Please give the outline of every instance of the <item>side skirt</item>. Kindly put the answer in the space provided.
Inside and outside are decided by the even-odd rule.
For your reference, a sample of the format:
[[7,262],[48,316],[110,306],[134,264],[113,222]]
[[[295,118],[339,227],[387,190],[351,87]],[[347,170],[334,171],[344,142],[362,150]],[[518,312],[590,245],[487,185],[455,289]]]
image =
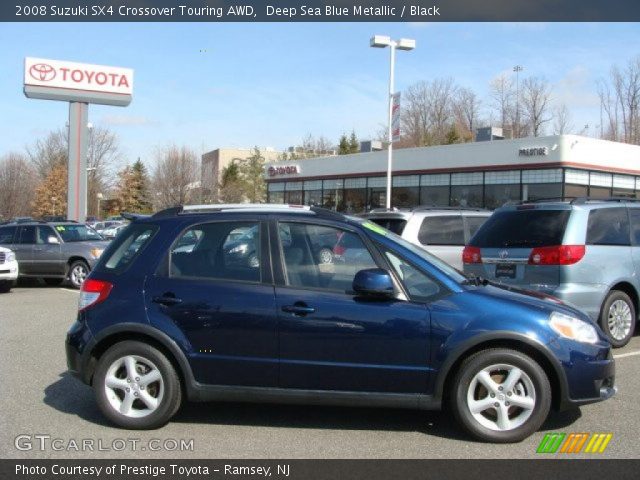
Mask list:
[[430,395],[418,394],[336,391],[312,390],[237,386],[228,386],[206,385],[197,384],[191,391],[190,401],[216,401],[295,404],[316,405],[326,405],[360,407],[380,407],[431,410],[441,410],[441,401]]

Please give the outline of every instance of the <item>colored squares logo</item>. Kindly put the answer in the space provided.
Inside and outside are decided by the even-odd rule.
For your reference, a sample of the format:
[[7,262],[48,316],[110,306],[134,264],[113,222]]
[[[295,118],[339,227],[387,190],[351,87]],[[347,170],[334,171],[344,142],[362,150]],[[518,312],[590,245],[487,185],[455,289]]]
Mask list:
[[552,454],[558,453],[569,454],[585,453],[594,454],[600,454],[604,452],[612,438],[612,433],[572,433],[568,434],[562,433],[549,433],[544,436],[535,453]]

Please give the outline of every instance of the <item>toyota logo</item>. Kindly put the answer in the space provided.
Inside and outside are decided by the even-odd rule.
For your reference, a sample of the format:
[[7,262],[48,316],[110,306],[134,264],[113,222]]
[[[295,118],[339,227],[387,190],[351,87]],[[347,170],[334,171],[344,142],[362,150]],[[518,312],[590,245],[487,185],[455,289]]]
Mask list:
[[44,81],[48,82],[54,79],[56,75],[55,69],[50,65],[42,63],[38,63],[40,64],[35,64],[30,67],[29,72],[32,78],[38,81]]
[[506,259],[508,257],[509,253],[507,250],[503,250],[499,252],[499,257],[502,259]]

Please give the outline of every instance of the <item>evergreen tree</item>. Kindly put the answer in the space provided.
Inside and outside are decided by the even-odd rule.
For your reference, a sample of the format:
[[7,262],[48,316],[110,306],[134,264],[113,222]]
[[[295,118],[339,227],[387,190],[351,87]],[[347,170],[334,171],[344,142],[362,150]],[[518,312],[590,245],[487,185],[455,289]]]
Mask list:
[[245,159],[240,161],[238,167],[244,190],[245,195],[250,203],[261,203],[265,201],[266,197],[266,183],[264,179],[264,167],[265,159],[262,155],[258,147],[255,147],[251,156]]
[[133,206],[135,212],[140,213],[150,213],[152,210],[152,202],[150,201],[149,178],[146,166],[138,159],[133,165],[131,169],[131,185],[134,190],[133,193]]
[[349,141],[346,135],[344,134],[340,137],[339,142],[338,154],[343,155],[351,153],[350,148]]
[[236,160],[234,160],[223,169],[219,186],[219,190],[218,197],[221,203],[241,203],[244,199],[244,186],[240,174],[239,165]]
[[360,149],[359,142],[357,137],[355,133],[356,132],[352,130],[349,140],[348,145],[349,149],[349,153],[358,153]]

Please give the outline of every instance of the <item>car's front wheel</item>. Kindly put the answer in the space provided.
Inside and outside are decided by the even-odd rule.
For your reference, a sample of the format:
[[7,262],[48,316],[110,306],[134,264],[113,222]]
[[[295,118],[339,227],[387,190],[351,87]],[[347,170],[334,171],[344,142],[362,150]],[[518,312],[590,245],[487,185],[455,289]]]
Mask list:
[[82,260],[77,260],[72,263],[69,269],[69,273],[68,275],[69,281],[74,288],[79,289],[88,275],[90,271],[90,269],[86,262]]
[[166,356],[153,346],[137,341],[124,341],[114,345],[103,354],[98,362],[93,383],[98,405],[103,414],[111,421],[119,426],[130,429],[150,429],[157,428],[167,423],[180,407],[182,395],[180,382],[175,369]]
[[518,351],[506,349],[487,349],[472,355],[463,362],[452,383],[450,395],[454,414],[459,423],[472,435],[480,440],[501,443],[518,442],[523,440],[539,429],[549,413],[552,394],[549,380],[543,370],[532,358]]
[[636,322],[636,315],[634,303],[626,293],[618,290],[612,290],[604,301],[599,321],[601,328],[614,348],[619,348],[625,346],[630,340],[634,333]]

